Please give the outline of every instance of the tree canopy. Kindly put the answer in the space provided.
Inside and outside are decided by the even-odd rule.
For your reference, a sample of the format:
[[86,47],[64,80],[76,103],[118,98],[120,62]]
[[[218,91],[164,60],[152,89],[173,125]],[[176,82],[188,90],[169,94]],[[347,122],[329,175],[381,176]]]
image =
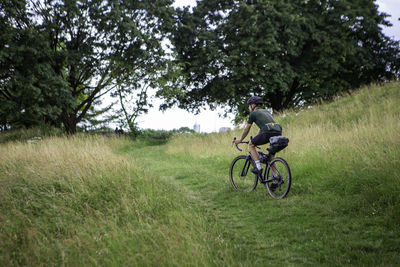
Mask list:
[[[72,134],[76,132],[78,122],[94,122],[94,116],[110,109],[99,110],[94,108],[105,94],[112,93],[119,98],[122,108],[116,115],[124,118],[131,129],[136,128],[136,118],[151,105],[147,98],[147,88],[158,88],[157,95],[165,100],[164,109],[176,104],[183,109],[195,111],[206,105],[213,108],[217,105],[225,106],[227,111],[242,115],[247,114],[246,101],[250,95],[259,95],[275,111],[304,105],[320,99],[328,99],[340,92],[348,91],[366,84],[399,78],[400,62],[400,43],[382,34],[382,25],[390,26],[386,14],[379,12],[373,0],[295,0],[291,1],[271,0],[201,0],[194,8],[172,9],[173,0],[91,0],[79,1],[57,0],[0,0],[0,130],[8,127],[31,126],[45,122],[65,129]],[[165,41],[170,38],[171,46]]]
[[[104,0],[71,1],[63,0],[27,1],[1,0],[0,5],[1,34],[0,36],[1,48],[0,52],[1,84],[0,90],[1,118],[3,124],[14,124],[29,120],[35,121],[49,118],[55,124],[62,123],[68,133],[75,133],[77,123],[82,121],[92,106],[102,96],[118,86],[123,87],[125,91],[136,90],[143,76],[151,72],[156,72],[163,68],[165,54],[160,43],[172,22],[172,0],[140,1]],[[30,124],[24,122],[25,127]]]
[[206,103],[212,107],[217,104],[226,105],[228,111],[246,112],[246,99],[251,95],[258,95],[263,97],[266,103],[276,111],[309,103],[319,99],[328,99],[339,92],[351,90],[365,84],[393,79],[399,75],[399,43],[389,38],[382,33],[381,25],[391,25],[385,19],[387,15],[379,12],[373,0],[295,0],[291,1],[269,0],[249,0],[245,1],[223,0],[204,0],[197,2],[197,6],[192,9],[186,8],[178,10],[177,21],[172,40],[176,50],[176,63],[171,71],[170,89],[158,93],[167,100],[164,109],[176,103],[182,108],[190,110],[197,110]]

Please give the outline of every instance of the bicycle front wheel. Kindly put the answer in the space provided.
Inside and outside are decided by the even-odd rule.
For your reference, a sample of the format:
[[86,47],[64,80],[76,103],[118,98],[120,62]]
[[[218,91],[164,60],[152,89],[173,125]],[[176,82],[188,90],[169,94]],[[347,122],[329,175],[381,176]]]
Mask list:
[[291,185],[291,173],[288,163],[283,159],[278,157],[272,160],[268,166],[265,172],[265,176],[267,181],[265,185],[268,192],[272,197],[279,199],[286,197],[289,192]]
[[235,190],[243,192],[251,192],[256,188],[258,180],[257,181],[257,176],[250,171],[251,162],[246,155],[242,155],[235,158],[232,162],[230,168],[230,179],[231,183]]

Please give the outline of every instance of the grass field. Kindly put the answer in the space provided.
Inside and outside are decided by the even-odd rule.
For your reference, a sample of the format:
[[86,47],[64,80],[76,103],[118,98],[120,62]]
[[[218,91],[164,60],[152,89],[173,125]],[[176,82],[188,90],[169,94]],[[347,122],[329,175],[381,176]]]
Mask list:
[[229,182],[228,171],[231,160],[240,153],[230,145],[233,137],[240,136],[241,130],[218,134],[196,135],[177,135],[167,144],[156,146],[127,140],[97,137],[47,138],[35,144],[23,142],[9,142],[0,146],[0,260],[1,266],[18,265],[186,265],[192,266],[249,265],[365,265],[396,266],[400,264],[400,83],[392,83],[382,86],[371,86],[347,96],[338,97],[333,103],[323,103],[301,111],[289,111],[275,116],[276,121],[284,126],[284,135],[290,138],[289,147],[279,154],[287,160],[291,167],[293,178],[292,188],[287,198],[282,200],[273,200],[260,185],[254,193],[235,193]]

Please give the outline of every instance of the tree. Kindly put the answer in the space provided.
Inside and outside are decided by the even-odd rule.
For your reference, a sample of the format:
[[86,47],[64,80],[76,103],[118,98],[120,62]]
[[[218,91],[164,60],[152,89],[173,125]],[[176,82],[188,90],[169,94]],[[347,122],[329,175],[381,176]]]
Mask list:
[[[62,123],[68,133],[74,134],[78,123],[83,120],[95,102],[118,86],[124,86],[133,90],[137,88],[144,73],[162,68],[164,61],[164,51],[161,45],[161,41],[165,36],[171,21],[173,10],[171,6],[173,0],[139,1],[117,0],[96,0],[78,1],[57,0],[33,1],[18,1],[19,7],[18,11],[9,12],[3,15],[3,26],[15,32],[23,31],[30,32],[43,42],[38,43],[34,40],[29,44],[25,44],[28,50],[33,46],[41,45],[42,53],[46,55],[41,60],[47,79],[58,83],[57,84],[45,82],[36,86],[39,90],[38,97],[43,98],[45,103],[51,101],[42,92],[49,92],[57,99],[61,94],[64,100],[62,105],[56,105],[57,120]],[[9,71],[1,82],[14,80],[21,84],[26,84],[20,77]],[[3,1],[1,5],[7,7],[12,6],[14,1]],[[36,65],[24,63],[27,70],[32,71]],[[22,95],[31,89],[16,87]],[[39,79],[35,72],[33,76],[35,80]]]
[[142,86],[139,92],[135,96],[131,94],[131,90],[121,87],[117,87],[115,95],[119,98],[119,102],[121,106],[121,113],[123,114],[123,118],[120,120],[121,124],[125,127],[127,126],[132,134],[135,135],[139,132],[137,125],[136,119],[141,115],[148,112],[148,108],[153,106],[148,101],[148,90],[151,84],[146,83],[142,85]]
[[184,126],[186,127],[181,127],[178,129],[174,129],[173,132],[181,133],[186,134],[194,133],[196,132],[192,129],[189,129],[191,128]]
[[31,22],[27,14],[21,11],[24,7],[24,1],[0,1],[0,33],[0,122],[4,130],[11,126],[16,127],[29,127],[39,124],[43,122],[55,125],[57,124],[57,117],[62,108],[72,103],[65,81],[60,77],[56,75],[48,62],[51,57],[48,49],[46,49],[47,43],[45,39],[31,28]]
[[378,12],[373,0],[307,0],[282,1],[278,0],[252,0],[244,1],[222,0],[204,0],[198,2],[191,12],[189,8],[178,10],[177,21],[172,40],[176,53],[176,62],[170,69],[169,89],[161,91],[157,94],[166,99],[165,108],[175,104],[189,110],[197,110],[206,103],[212,108],[216,105],[228,105],[228,111],[242,113],[247,112],[245,102],[250,95],[260,95],[276,112],[285,108],[300,106],[318,99],[328,99],[339,92],[353,89],[365,84],[393,79],[399,75],[399,42],[390,39],[383,34],[379,25],[391,25],[385,19],[388,15]]

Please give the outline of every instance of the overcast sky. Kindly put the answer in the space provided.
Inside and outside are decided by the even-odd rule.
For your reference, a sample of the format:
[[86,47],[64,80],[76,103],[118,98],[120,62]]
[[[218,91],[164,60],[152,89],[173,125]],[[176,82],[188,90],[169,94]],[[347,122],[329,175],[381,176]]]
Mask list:
[[375,2],[379,5],[379,11],[389,14],[392,17],[386,18],[394,25],[391,27],[383,27],[383,32],[388,36],[393,38],[397,40],[400,40],[400,20],[399,22],[400,14],[400,0],[379,0]]
[[[205,110],[198,115],[189,114],[191,113],[175,108],[173,108],[163,113],[158,110],[158,106],[163,102],[157,99],[152,100],[154,107],[149,112],[149,113],[138,118],[139,127],[144,129],[146,128],[170,130],[186,126],[192,129],[195,123],[200,124],[200,128],[201,132],[211,132],[218,131],[220,127],[233,127],[231,121],[233,116],[224,119],[219,117],[218,114],[222,112],[222,108],[216,111]],[[400,16],[400,0],[377,0],[376,2],[379,6],[379,11],[387,13],[392,16],[387,19],[394,25],[391,27],[383,27],[383,31],[386,35],[400,41],[400,22],[398,19]],[[192,6],[197,2],[194,0],[176,0],[174,5],[175,7]]]

